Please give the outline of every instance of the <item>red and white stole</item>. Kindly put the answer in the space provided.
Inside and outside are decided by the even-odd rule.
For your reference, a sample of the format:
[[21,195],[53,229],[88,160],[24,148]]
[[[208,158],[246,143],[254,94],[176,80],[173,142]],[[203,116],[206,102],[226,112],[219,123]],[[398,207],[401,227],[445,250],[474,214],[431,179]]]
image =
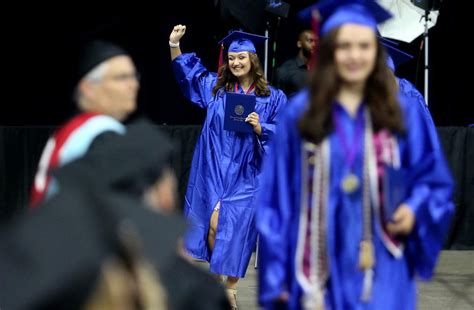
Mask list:
[[30,199],[30,208],[36,207],[44,198],[47,191],[51,179],[50,172],[53,168],[58,167],[60,163],[60,155],[64,145],[65,145],[72,133],[73,133],[90,119],[99,114],[95,113],[82,113],[73,118],[64,126],[56,131],[48,140],[40,159],[38,170],[35,176]]

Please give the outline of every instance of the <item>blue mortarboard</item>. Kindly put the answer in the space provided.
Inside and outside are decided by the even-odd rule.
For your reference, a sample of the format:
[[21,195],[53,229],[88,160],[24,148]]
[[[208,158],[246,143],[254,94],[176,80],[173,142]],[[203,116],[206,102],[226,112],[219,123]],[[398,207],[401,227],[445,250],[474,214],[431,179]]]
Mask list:
[[256,53],[256,49],[254,44],[256,44],[265,41],[268,37],[253,34],[240,31],[233,31],[220,41],[219,44],[229,45],[228,52],[245,52],[243,51],[249,52]]
[[381,42],[385,47],[388,53],[387,61],[387,65],[393,70],[391,71],[395,71],[398,66],[414,58],[413,57],[413,56],[401,50],[396,47],[397,43],[393,41],[386,39],[382,37],[379,37],[379,38]]
[[318,11],[322,19],[322,24],[320,30],[320,36],[323,36],[332,29],[348,23],[364,25],[377,31],[376,26],[390,18],[392,15],[374,0],[323,0],[303,10],[299,14],[299,18],[306,21],[310,21],[314,10]]

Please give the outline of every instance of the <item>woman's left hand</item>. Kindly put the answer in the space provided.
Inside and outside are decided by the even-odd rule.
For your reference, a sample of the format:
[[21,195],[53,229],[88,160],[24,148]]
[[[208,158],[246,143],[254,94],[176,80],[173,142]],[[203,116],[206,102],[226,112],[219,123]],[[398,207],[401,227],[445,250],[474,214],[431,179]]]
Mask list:
[[404,236],[408,235],[412,232],[415,222],[415,215],[412,209],[406,204],[401,204],[396,210],[393,216],[392,221],[387,224],[387,228],[388,232],[394,235]]
[[262,128],[259,122],[259,115],[255,112],[253,112],[249,114],[245,120],[245,121],[253,126],[253,129],[256,134],[261,135],[262,131]]

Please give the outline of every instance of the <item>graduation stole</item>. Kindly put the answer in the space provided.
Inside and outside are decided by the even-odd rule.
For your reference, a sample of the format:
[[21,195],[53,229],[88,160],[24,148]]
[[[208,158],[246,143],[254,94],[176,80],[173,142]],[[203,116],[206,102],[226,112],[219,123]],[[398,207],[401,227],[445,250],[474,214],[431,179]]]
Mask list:
[[399,169],[401,165],[399,148],[397,138],[385,128],[373,134],[372,145],[373,150],[372,154],[374,155],[376,163],[369,166],[369,170],[371,174],[371,193],[372,197],[371,198],[375,215],[377,225],[375,226],[383,243],[386,248],[395,258],[399,259],[403,256],[404,245],[401,241],[396,239],[388,233],[383,214],[384,210],[383,193],[383,189],[385,185],[383,182],[384,167],[387,166],[392,168]]
[[30,208],[35,208],[45,197],[51,179],[50,174],[51,169],[57,167],[60,163],[60,157],[63,147],[68,140],[72,133],[74,133],[76,129],[80,127],[90,119],[99,113],[86,112],[88,113],[81,113],[73,118],[63,127],[55,131],[54,135],[49,139],[43,151],[39,164],[38,170],[35,176],[34,183],[31,191],[30,204]]
[[302,183],[300,216],[297,247],[296,252],[296,277],[303,290],[303,294],[301,302],[303,309],[324,309],[324,293],[327,280],[329,276],[329,261],[327,253],[326,230],[327,229],[326,220],[327,200],[330,162],[329,149],[329,140],[325,138],[319,146],[309,142],[302,143]]
[[[317,145],[306,141],[302,143],[302,190],[298,239],[296,254],[296,277],[303,290],[302,305],[304,309],[324,309],[324,296],[325,286],[329,276],[329,261],[327,245],[327,218],[326,220],[330,169],[330,145],[327,138]],[[400,164],[398,144],[394,136],[385,130],[380,131],[374,135],[369,109],[365,108],[364,114],[365,118],[362,186],[363,212],[363,234],[361,238],[359,256],[359,267],[364,273],[361,301],[370,301],[375,261],[375,251],[372,238],[372,227],[374,226],[388,251],[396,258],[400,258],[403,250],[402,246],[394,242],[385,231],[381,215],[381,210],[378,166],[385,164],[397,168]],[[371,225],[374,218],[376,225]]]

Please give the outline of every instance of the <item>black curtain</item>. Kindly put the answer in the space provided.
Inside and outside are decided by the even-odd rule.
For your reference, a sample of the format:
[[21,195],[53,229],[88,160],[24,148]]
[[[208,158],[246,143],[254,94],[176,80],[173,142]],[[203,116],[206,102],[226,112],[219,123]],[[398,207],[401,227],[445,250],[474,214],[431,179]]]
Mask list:
[[448,243],[454,249],[474,249],[474,158],[474,128],[452,127],[447,127],[443,128],[438,128],[438,135],[454,178],[456,182],[456,186],[453,199],[456,207]]
[[41,153],[49,136],[52,132],[54,128],[48,127],[0,127],[0,166],[1,170],[0,177],[0,219],[4,219],[8,218],[16,212],[24,208],[28,204],[29,194]]
[[[2,50],[5,54],[2,72],[8,84],[3,91],[3,97],[11,97],[0,106],[0,126],[56,126],[62,124],[72,112],[71,95],[75,64],[81,42],[97,37],[112,40],[124,46],[131,54],[141,72],[142,84],[139,96],[138,114],[144,114],[158,124],[180,125],[201,124],[206,112],[188,103],[180,93],[171,70],[168,41],[170,31],[175,24],[187,24],[187,32],[181,43],[182,52],[196,52],[208,69],[214,72],[217,68],[219,49],[217,43],[231,28],[258,29],[258,34],[263,34],[263,27],[270,26],[269,79],[272,75],[271,67],[274,59],[276,66],[295,55],[297,31],[308,26],[298,22],[296,16],[299,10],[316,1],[308,0],[288,0],[291,6],[288,17],[278,20],[275,15],[264,12],[263,0],[224,0],[220,1],[210,0],[182,0],[157,2],[158,8],[151,4],[101,6],[96,2],[89,5],[86,0],[76,6],[66,7],[41,2],[28,4],[28,10],[19,1],[18,8],[8,8],[8,14],[11,18],[3,21],[4,29],[8,29],[2,37]],[[464,55],[468,34],[469,9],[465,7],[469,1],[443,0],[437,24],[430,31],[430,110],[437,126],[464,126],[474,122],[473,114],[468,112],[470,105],[463,102],[470,97],[469,79],[461,78],[470,59],[470,55]],[[415,56],[414,60],[407,63],[400,68],[399,75],[417,84],[418,89],[423,93],[423,52],[420,52],[421,37],[410,44],[401,44],[401,48]],[[276,39],[276,53],[271,52]],[[258,55],[263,55],[261,46]],[[418,75],[415,69],[420,64]],[[250,21],[243,18],[253,16]]]

